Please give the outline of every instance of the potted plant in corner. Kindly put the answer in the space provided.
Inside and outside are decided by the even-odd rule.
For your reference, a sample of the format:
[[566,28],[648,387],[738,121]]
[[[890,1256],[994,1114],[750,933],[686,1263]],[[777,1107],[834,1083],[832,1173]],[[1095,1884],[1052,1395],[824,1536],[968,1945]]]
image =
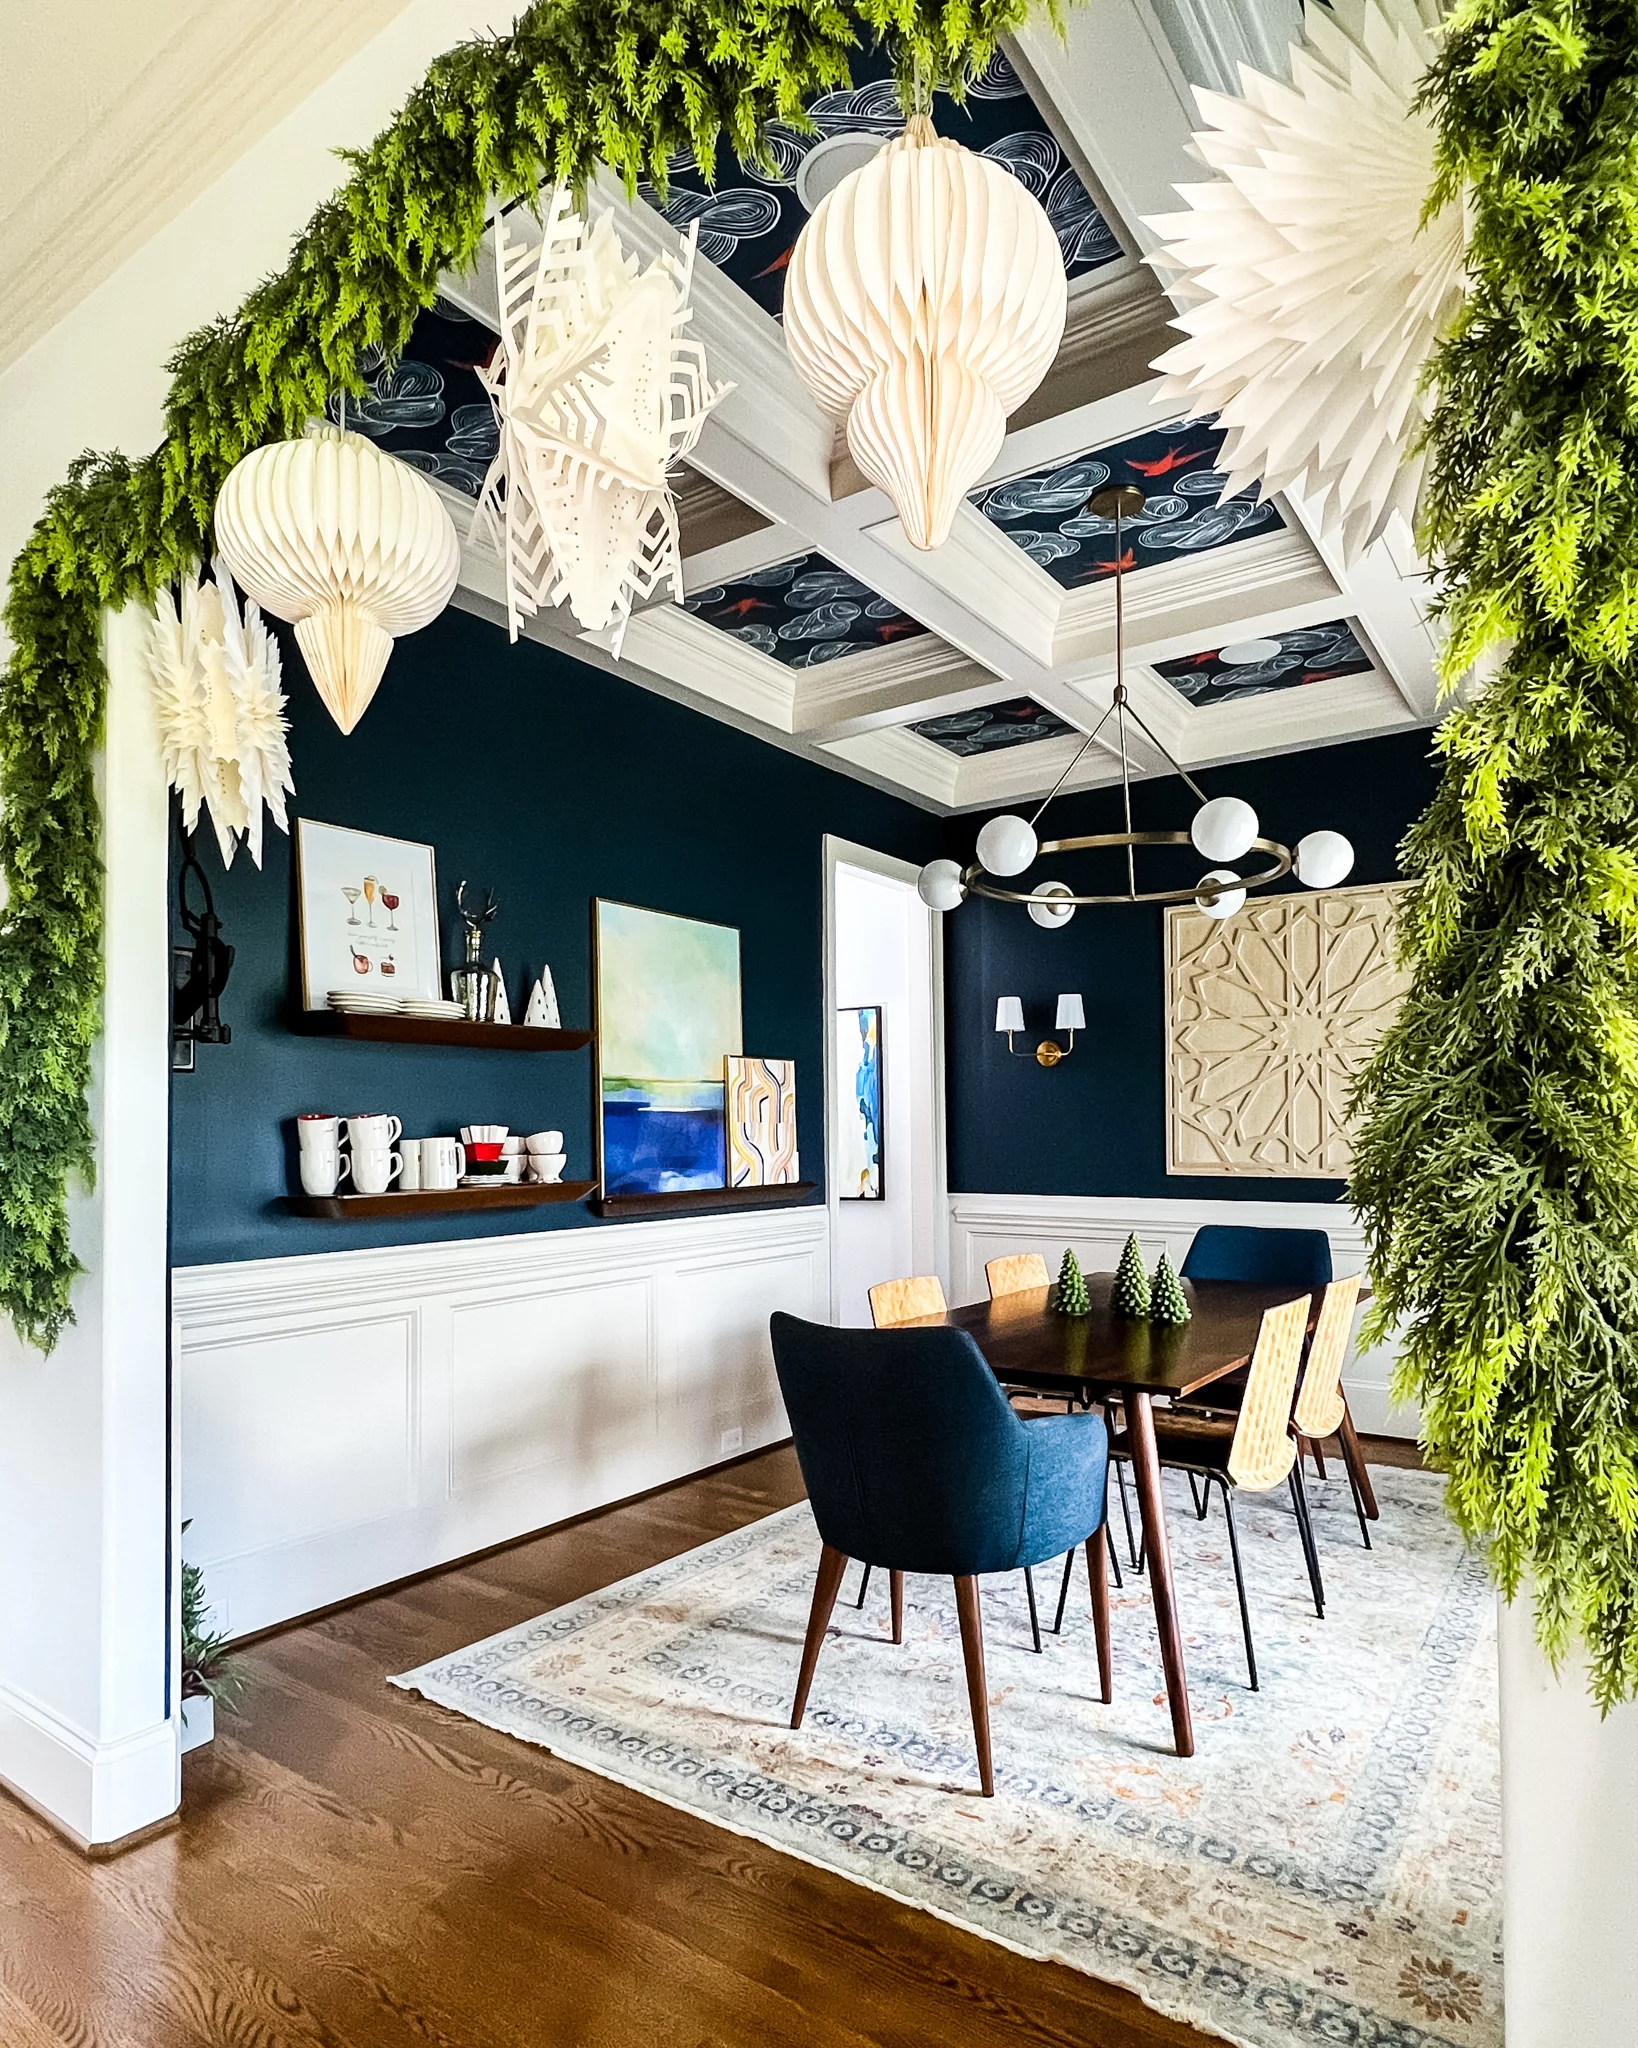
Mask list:
[[183,1755],[213,1739],[215,1706],[218,1701],[232,1710],[244,1688],[244,1677],[236,1662],[225,1654],[226,1634],[212,1630],[202,1568],[184,1560],[181,1569],[181,1750]]

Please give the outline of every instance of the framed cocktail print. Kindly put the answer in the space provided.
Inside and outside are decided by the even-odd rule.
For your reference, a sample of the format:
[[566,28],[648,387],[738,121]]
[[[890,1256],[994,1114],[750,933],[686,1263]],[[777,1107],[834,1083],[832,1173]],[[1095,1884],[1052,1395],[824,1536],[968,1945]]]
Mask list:
[[331,990],[436,999],[442,992],[434,849],[425,845],[300,818],[295,822],[303,1009],[325,1010]]
[[836,1021],[836,1079],[840,1100],[840,1154],[837,1193],[842,1200],[880,1201],[884,1199],[883,1152],[882,1006],[874,1005],[839,1009]]

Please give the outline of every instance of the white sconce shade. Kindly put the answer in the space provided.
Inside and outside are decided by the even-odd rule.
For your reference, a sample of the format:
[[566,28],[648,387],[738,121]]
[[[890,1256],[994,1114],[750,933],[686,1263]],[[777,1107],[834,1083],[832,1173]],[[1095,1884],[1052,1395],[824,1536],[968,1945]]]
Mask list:
[[995,1030],[999,1033],[1021,1032],[1025,1029],[1021,999],[1016,996],[1003,996],[997,999]]
[[967,893],[959,864],[952,859],[940,858],[927,863],[920,872],[917,883],[918,895],[924,904],[938,912],[954,911],[962,902]]
[[980,863],[992,875],[1007,877],[1019,874],[1033,862],[1039,849],[1037,837],[1029,822],[1014,814],[1003,814],[989,820],[978,833],[977,852]]
[[1055,1028],[1069,1031],[1084,1030],[1086,1025],[1082,995],[1078,993],[1061,993],[1058,998]]
[[[1204,891],[1195,897],[1197,908],[1208,918],[1223,920],[1232,916],[1244,905],[1247,891],[1243,888],[1229,888],[1215,895]],[[1235,883],[1240,879],[1232,870],[1215,869],[1202,878],[1203,883]]]
[[1335,886],[1343,881],[1350,872],[1354,863],[1354,850],[1346,837],[1333,831],[1321,830],[1303,836],[1295,850],[1294,868],[1299,881],[1307,887],[1321,889]]
[[1191,827],[1191,841],[1205,859],[1217,862],[1238,860],[1250,849],[1259,832],[1258,816],[1250,805],[1235,797],[1220,797],[1204,804],[1196,814]]
[[1073,892],[1066,883],[1058,881],[1046,881],[1031,892],[1033,900],[1028,904],[1028,916],[1039,926],[1046,929],[1056,929],[1068,923],[1074,915],[1076,906],[1072,900]]

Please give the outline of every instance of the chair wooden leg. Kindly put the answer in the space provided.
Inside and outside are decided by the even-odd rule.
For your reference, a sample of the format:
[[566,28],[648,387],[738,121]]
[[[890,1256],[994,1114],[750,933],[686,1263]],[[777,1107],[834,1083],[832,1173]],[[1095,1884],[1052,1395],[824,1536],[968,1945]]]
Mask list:
[[1107,1562],[1111,1549],[1105,1523],[1085,1541],[1100,1681],[1100,1698],[1105,1705],[1112,1702],[1112,1660]]
[[904,1572],[893,1569],[890,1573],[890,1594],[892,1625],[892,1640],[897,1645],[902,1644],[904,1639]]
[[855,1608],[863,1610],[873,1568],[867,1563],[864,1568]]
[[1327,1473],[1323,1455],[1322,1442],[1318,1439],[1309,1439],[1308,1443],[1313,1457],[1317,1475],[1322,1481],[1327,1479]]
[[1073,1549],[1066,1556],[1064,1569],[1052,1631],[1055,1635],[1061,1632],[1072,1576],[1076,1553]]
[[995,1792],[978,1584],[975,1576],[957,1576],[954,1581],[969,1697],[983,1796],[992,1798]]
[[1380,1519],[1379,1509],[1370,1479],[1366,1461],[1344,1396],[1344,1416],[1338,1432],[1344,1461],[1356,1485],[1368,1519],[1375,1521]]
[[1042,1654],[1041,1634],[1036,1597],[1031,1568],[1025,1567],[1024,1573],[1032,1636],[1033,1651],[1037,1654]]
[[1306,1498],[1300,1474],[1300,1461],[1289,1475],[1290,1488],[1317,1617],[1324,1619],[1324,1601],[1323,1588],[1316,1546]]
[[1250,1689],[1256,1691],[1260,1689],[1255,1658],[1250,1617],[1229,1482],[1222,1480],[1225,1515],[1228,1531],[1248,1666]]
[[826,1545],[822,1552],[814,1589],[807,1633],[804,1644],[791,1721],[793,1730],[801,1726],[821,1646],[828,1627],[848,1560],[843,1553]]

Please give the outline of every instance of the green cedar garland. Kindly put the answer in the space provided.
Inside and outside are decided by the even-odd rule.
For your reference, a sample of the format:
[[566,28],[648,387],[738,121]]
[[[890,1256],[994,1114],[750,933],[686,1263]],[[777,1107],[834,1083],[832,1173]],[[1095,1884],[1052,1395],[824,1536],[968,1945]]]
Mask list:
[[214,499],[230,468],[256,445],[297,434],[337,388],[361,393],[360,354],[373,344],[396,356],[444,270],[466,268],[478,250],[491,193],[510,198],[553,178],[584,185],[601,160],[632,186],[644,175],[664,189],[668,157],[687,149],[709,167],[719,136],[743,156],[758,156],[771,121],[808,126],[802,103],[817,92],[850,84],[849,56],[865,39],[886,41],[906,100],[943,85],[957,92],[1032,11],[1060,18],[1056,0],[672,0],[538,0],[506,37],[468,42],[438,59],[392,123],[366,151],[346,153],[352,176],[314,216],[283,271],[257,287],[238,313],[190,336],[172,360],[164,444],[147,458],[84,457],[55,492],[10,573],[6,626],[14,651],[0,686],[0,872],[7,898],[0,938],[0,1303],[24,1338],[50,1351],[70,1317],[70,1286],[80,1267],[68,1243],[67,1181],[93,1176],[92,1134],[86,1102],[101,999],[102,881],[92,758],[101,738],[105,679],[100,643],[101,609],[151,597],[204,552]]
[[1447,766],[1441,791],[1405,843],[1405,866],[1419,881],[1404,911],[1403,950],[1415,977],[1402,1009],[1361,1078],[1352,1194],[1366,1221],[1375,1299],[1366,1342],[1399,1326],[1403,1347],[1396,1390],[1422,1402],[1424,1442],[1450,1475],[1449,1504],[1512,1595],[1530,1574],[1541,1641],[1556,1660],[1579,1635],[1590,1653],[1592,1692],[1605,1708],[1638,1690],[1638,614],[1638,41],[1629,0],[1459,0],[1425,94],[1438,123],[1442,182],[1472,190],[1471,298],[1437,359],[1425,544],[1444,565],[1447,682],[1488,648],[1506,650],[1505,666],[1438,733]]
[[1192,1310],[1167,1253],[1163,1249],[1150,1284],[1150,1318],[1158,1323],[1180,1325],[1192,1319]]
[[1116,1314],[1135,1319],[1148,1318],[1151,1307],[1150,1285],[1143,1253],[1137,1236],[1134,1232],[1128,1237],[1122,1252],[1111,1291],[1110,1306]]
[[1090,1306],[1089,1294],[1080,1264],[1072,1248],[1066,1248],[1061,1264],[1054,1299],[1054,1306],[1057,1313],[1068,1316],[1080,1317],[1089,1314]]

